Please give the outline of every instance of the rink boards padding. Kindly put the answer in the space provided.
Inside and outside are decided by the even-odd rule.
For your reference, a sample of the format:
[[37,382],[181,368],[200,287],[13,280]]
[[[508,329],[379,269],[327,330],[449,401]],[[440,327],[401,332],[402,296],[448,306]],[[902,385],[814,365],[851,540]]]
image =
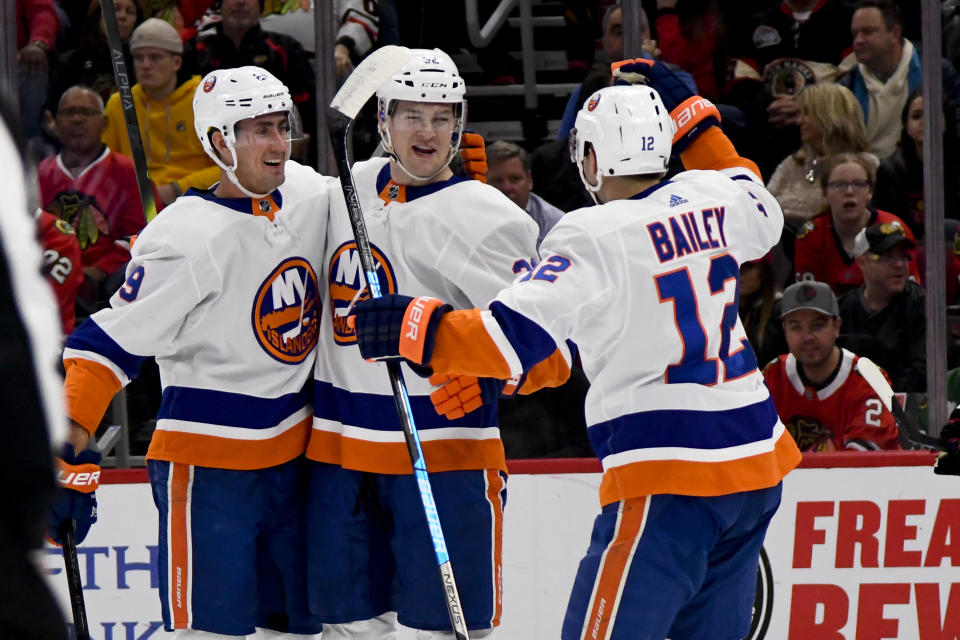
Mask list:
[[[782,505],[767,534],[757,605],[757,623],[750,639],[781,640],[887,638],[960,639],[960,477],[941,477],[932,473],[934,453],[907,451],[805,454],[802,465],[785,479]],[[504,535],[504,612],[498,640],[556,640],[576,567],[587,545],[593,518],[599,511],[600,463],[593,459],[512,460]],[[156,561],[157,519],[144,469],[105,470],[99,492],[100,520],[78,549],[92,640],[140,640],[165,638],[159,620]],[[40,559],[66,613],[69,601],[60,550],[49,545]]]

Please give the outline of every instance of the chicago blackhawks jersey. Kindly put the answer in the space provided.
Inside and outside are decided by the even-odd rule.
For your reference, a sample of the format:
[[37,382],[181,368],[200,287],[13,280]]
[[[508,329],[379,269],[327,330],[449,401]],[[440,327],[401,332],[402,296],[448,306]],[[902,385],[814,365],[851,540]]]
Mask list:
[[116,271],[129,260],[129,237],[140,232],[146,223],[138,191],[135,169],[130,159],[104,146],[101,155],[77,176],[73,176],[63,164],[62,154],[50,157],[41,162],[37,170],[43,208],[70,224],[74,228],[80,247],[84,266],[95,266],[110,274]]
[[[762,257],[779,238],[784,218],[778,204],[750,171],[740,168],[717,171],[687,171],[631,197],[566,214],[543,240],[540,265],[499,294],[488,310],[448,313],[440,324],[431,363],[436,371],[491,375],[492,350],[505,365],[497,377],[526,370],[569,338],[575,343],[591,385],[584,404],[589,437],[604,470],[600,493],[603,505],[627,498],[662,493],[711,496],[774,486],[800,459],[797,449],[778,417],[737,314],[740,263]],[[457,334],[472,336],[470,341],[453,339]],[[451,365],[460,359],[462,371]]]
[[800,449],[804,451],[830,450],[829,440],[835,450],[851,449],[856,450],[899,449],[898,430],[893,415],[882,403],[873,389],[859,373],[857,367],[862,358],[843,348],[836,376],[824,388],[816,389],[804,382],[798,371],[796,358],[791,354],[781,355],[766,366],[763,373],[781,419],[795,439]]
[[261,469],[288,461],[304,452],[311,418],[309,387],[321,319],[318,277],[323,253],[329,190],[336,182],[294,162],[287,162],[285,183],[264,199],[218,198],[210,192],[189,191],[150,223],[134,244],[125,285],[111,298],[111,307],[97,312],[70,336],[64,356],[68,376],[66,385],[70,417],[89,430],[95,429],[111,395],[136,374],[143,357],[155,354],[164,391],[148,458],[225,469]]
[[68,223],[45,211],[40,211],[38,218],[39,235],[43,254],[43,273],[54,292],[60,312],[62,330],[64,335],[69,335],[73,330],[75,322],[75,303],[77,290],[83,281],[80,249],[75,232]]
[[[817,216],[803,225],[796,235],[794,261],[797,281],[804,280],[814,280],[827,283],[838,296],[863,284],[863,276],[853,257],[846,252],[834,228],[832,214],[827,212]],[[881,210],[874,210],[871,214],[866,226],[887,223],[897,224],[903,229],[906,237],[915,242],[915,237],[907,225],[895,215]],[[910,274],[913,279],[920,283],[920,276],[915,254],[910,262]]]
[[[388,160],[380,158],[356,164],[354,175],[383,293],[430,294],[462,309],[486,304],[505,286],[535,262],[538,227],[527,214],[497,190],[479,182],[457,177],[420,187],[399,185],[391,181]],[[363,471],[396,474],[412,472],[385,365],[362,360],[353,330],[346,325],[350,303],[365,293],[365,280],[347,216],[332,214],[328,226],[324,309],[333,330],[321,332],[317,358],[314,405],[316,410],[307,456],[311,459]],[[453,421],[437,414],[430,401],[431,385],[404,365],[404,375],[429,471],[504,468],[504,455],[494,402]]]

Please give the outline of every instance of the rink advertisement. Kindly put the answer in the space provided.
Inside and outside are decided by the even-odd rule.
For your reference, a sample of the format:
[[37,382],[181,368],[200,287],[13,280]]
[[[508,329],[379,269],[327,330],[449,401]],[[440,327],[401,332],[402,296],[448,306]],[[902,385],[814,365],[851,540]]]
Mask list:
[[[960,478],[933,475],[930,454],[900,453],[814,454],[785,480],[782,505],[768,532],[759,574],[755,618],[750,640],[878,640],[886,637],[931,640],[960,639]],[[593,518],[598,512],[599,467],[595,461],[534,461],[512,463],[504,537],[504,612],[498,640],[554,640],[558,637],[573,575],[588,542]],[[98,492],[100,519],[78,551],[93,640],[165,639],[159,613],[155,509],[143,473],[119,474],[120,484],[103,484]],[[69,612],[67,589],[59,549],[48,547],[42,560],[65,611]]]

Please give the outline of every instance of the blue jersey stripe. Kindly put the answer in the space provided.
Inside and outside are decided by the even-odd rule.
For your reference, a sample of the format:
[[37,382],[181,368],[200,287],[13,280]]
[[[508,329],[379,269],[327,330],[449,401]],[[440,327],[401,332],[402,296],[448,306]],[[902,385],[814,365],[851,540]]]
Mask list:
[[95,323],[94,318],[88,318],[67,338],[66,348],[96,353],[107,359],[119,368],[131,379],[136,377],[142,364],[147,357],[133,355],[125,350]]
[[747,444],[771,438],[778,416],[772,400],[768,399],[743,407],[721,411],[677,410],[654,410],[628,414],[590,426],[588,432],[591,443],[598,457],[602,459],[609,455],[631,450],[666,447],[677,447],[699,449],[720,449]]
[[169,386],[164,389],[157,419],[170,419],[253,429],[264,429],[274,427],[290,416],[304,407],[309,401],[308,389],[274,398],[263,398],[238,393],[176,386]]
[[557,345],[549,334],[535,322],[497,301],[493,301],[489,307],[492,314],[500,326],[520,360],[524,371],[528,371],[535,365],[550,356],[556,350]]
[[[401,431],[401,426],[394,399],[392,395],[349,392],[328,382],[314,380],[314,415],[318,418],[336,421],[346,425],[381,431]],[[486,403],[481,408],[455,420],[450,420],[436,413],[429,396],[411,396],[410,401],[417,429],[421,430],[438,428],[491,427],[498,427],[497,402]]]

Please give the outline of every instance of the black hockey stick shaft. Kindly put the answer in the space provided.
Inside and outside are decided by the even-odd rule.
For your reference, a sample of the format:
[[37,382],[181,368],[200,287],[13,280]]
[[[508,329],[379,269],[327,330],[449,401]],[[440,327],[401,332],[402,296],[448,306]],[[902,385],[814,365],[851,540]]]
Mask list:
[[[468,640],[469,636],[448,552],[424,459],[419,437],[399,363],[395,361],[388,361],[387,367],[395,402],[420,494],[428,527],[432,538],[445,597],[445,602],[454,634],[458,640]],[[361,264],[372,296],[376,298],[381,296],[377,273],[377,266],[373,257],[366,228],[349,161],[348,148],[348,137],[353,120],[332,106],[328,111],[328,126],[340,179]]]
[[62,544],[62,548],[69,591],[76,640],[89,640],[90,638],[83,593],[77,551],[75,535],[75,521],[71,518],[62,524],[59,531]]
[[134,163],[141,203],[146,223],[156,216],[157,212],[152,185],[148,176],[146,160],[131,88],[130,78],[125,62],[113,0],[100,0],[111,59],[131,149],[132,159]]

